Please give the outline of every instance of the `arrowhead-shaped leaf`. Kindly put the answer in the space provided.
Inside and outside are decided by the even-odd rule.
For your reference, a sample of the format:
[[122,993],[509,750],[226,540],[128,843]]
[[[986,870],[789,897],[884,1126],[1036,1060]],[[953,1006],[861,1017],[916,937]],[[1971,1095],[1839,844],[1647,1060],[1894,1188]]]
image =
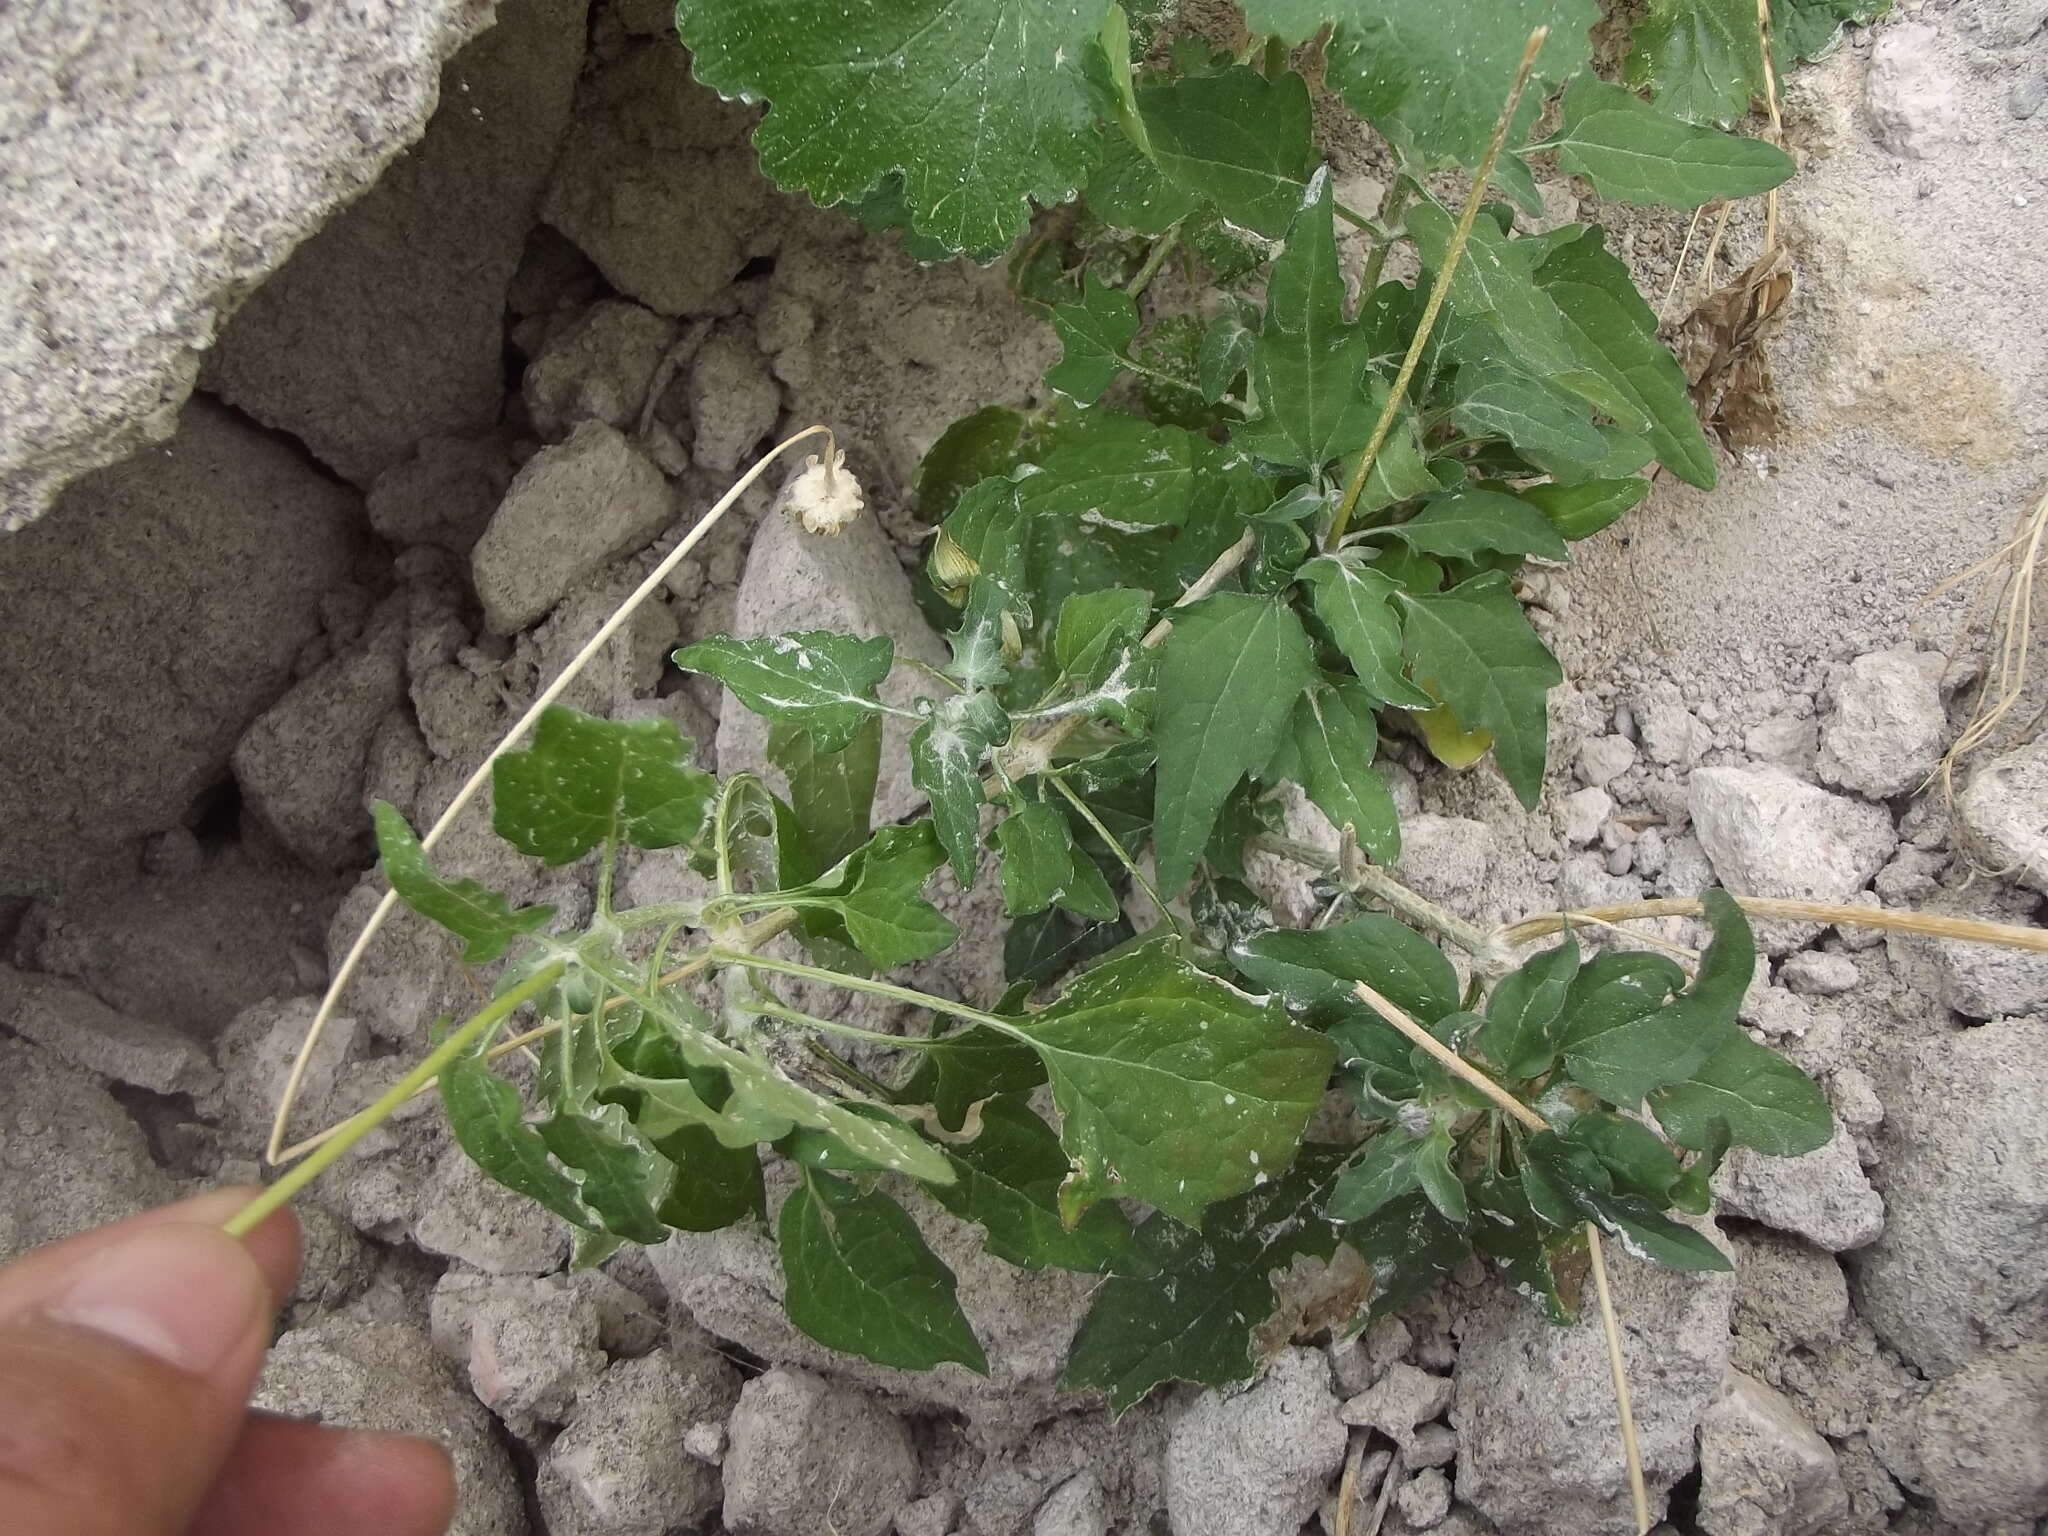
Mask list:
[[1751,197],[1783,183],[1794,173],[1794,162],[1781,150],[1765,141],[1694,126],[1648,105],[1628,91],[1587,74],[1576,78],[1563,96],[1563,130],[1545,142],[1565,169],[1585,176],[1603,197],[1625,202],[1691,209],[1714,199]]
[[440,1093],[455,1139],[469,1157],[497,1183],[532,1200],[576,1227],[597,1231],[598,1221],[584,1203],[577,1184],[554,1160],[540,1133],[527,1123],[520,1094],[512,1084],[497,1076],[480,1057],[466,1056],[452,1061],[439,1078]]
[[1523,1187],[1535,1211],[1552,1221],[1567,1214],[1592,1221],[1633,1255],[1675,1269],[1692,1272],[1728,1272],[1732,1267],[1725,1255],[1700,1233],[1669,1219],[1653,1204],[1639,1195],[1613,1192],[1610,1174],[1590,1151],[1546,1130],[1524,1143]]
[[1406,708],[1426,708],[1430,698],[1403,676],[1401,624],[1391,602],[1401,586],[1392,577],[1353,558],[1321,556],[1300,567],[1296,576],[1308,585],[1315,615],[1327,626],[1361,684],[1373,697]]
[[[1337,925],[1313,931],[1275,930],[1254,938],[1231,957],[1243,973],[1277,993],[1310,1023],[1323,1028],[1371,1010],[1353,994],[1354,984],[1363,980],[1426,1027],[1459,1009],[1460,989],[1454,966],[1435,945],[1414,930],[1386,914],[1366,913]],[[1400,1042],[1400,1036],[1385,1025],[1380,1026]]]
[[1270,760],[1295,699],[1315,677],[1307,635],[1291,610],[1279,598],[1220,593],[1179,612],[1164,645],[1158,685],[1155,734],[1159,755],[1153,838],[1161,891],[1170,898],[1185,888],[1227,796],[1242,778]]
[[1577,941],[1568,935],[1563,943],[1534,957],[1496,984],[1486,1002],[1487,1023],[1477,1036],[1476,1045],[1510,1079],[1526,1079],[1543,1075],[1556,1059],[1554,1028],[1564,1009],[1569,990],[1580,969]]
[[[1624,70],[1631,86],[1648,89],[1659,108],[1689,122],[1731,125],[1744,117],[1763,87],[1761,42],[1756,9],[1750,0],[1651,0],[1648,11],[1635,25]],[[1772,6],[1772,31],[1781,32],[1786,24],[1786,5]]]
[[1502,436],[1533,464],[1551,473],[1584,474],[1589,466],[1598,466],[1608,454],[1608,442],[1589,420],[1585,404],[1527,372],[1506,364],[1491,361],[1459,368],[1449,412],[1451,421],[1463,431],[1478,437]]
[[1315,166],[1310,97],[1305,81],[1291,70],[1274,79],[1241,65],[1210,75],[1189,75],[1138,92],[1138,102],[1156,161],[1171,180],[1215,206],[1228,220],[1273,239],[1283,237],[1302,203],[1303,188]]
[[1351,826],[1361,847],[1377,862],[1391,864],[1400,854],[1399,814],[1385,780],[1371,767],[1378,743],[1371,700],[1356,683],[1336,687],[1312,686],[1297,702],[1289,725],[1301,782],[1310,799],[1339,830]]
[[1534,807],[1541,791],[1548,730],[1546,694],[1563,679],[1561,668],[1531,627],[1503,577],[1488,572],[1442,594],[1401,595],[1397,601],[1403,612],[1406,651],[1416,680],[1440,693],[1462,724],[1491,732],[1502,772],[1524,805]]
[[514,909],[503,895],[467,878],[445,879],[432,870],[418,840],[401,812],[382,800],[372,807],[381,864],[387,881],[405,904],[465,941],[463,960],[477,966],[499,958],[515,942],[542,929],[554,916],[553,906],[536,906]]
[[1833,1136],[1833,1114],[1820,1087],[1793,1063],[1738,1031],[1687,1080],[1653,1090],[1649,1101],[1659,1121],[1681,1146],[1711,1150],[1720,1124],[1730,1140],[1772,1156],[1795,1157],[1820,1149]]
[[1166,1381],[1184,1380],[1221,1389],[1251,1381],[1259,1367],[1254,1334],[1274,1313],[1273,1278],[1302,1256],[1328,1259],[1336,1250],[1337,1230],[1323,1217],[1323,1206],[1346,1156],[1341,1148],[1306,1146],[1285,1175],[1210,1209],[1198,1230],[1157,1214],[1137,1230],[1135,1248],[1143,1267],[1114,1275],[1101,1288],[1072,1348],[1061,1385],[1069,1389],[1096,1388],[1106,1393],[1112,1412],[1119,1415]]
[[1051,804],[1033,801],[1024,803],[997,827],[995,837],[1001,861],[1006,910],[1012,917],[1040,913],[1055,903],[1082,916],[1105,922],[1115,917],[1120,906],[1097,866],[1077,848],[1065,816]]
[[539,1126],[539,1135],[556,1157],[580,1174],[580,1196],[612,1235],[643,1244],[660,1243],[669,1235],[656,1210],[674,1174],[671,1166],[631,1127],[622,1108],[613,1105],[554,1115]]
[[1396,539],[1417,553],[1468,560],[1489,552],[1563,560],[1568,556],[1567,546],[1545,517],[1529,504],[1510,494],[1474,487],[1431,498],[1406,522],[1370,531],[1372,536]]
[[858,199],[885,177],[900,170],[914,228],[956,251],[1008,247],[1027,222],[1030,199],[1050,205],[1066,202],[1086,179],[1096,156],[1093,109],[1083,62],[1104,18],[1108,0],[751,0],[683,0],[676,19],[697,80],[729,97],[767,100],[772,108],[753,134],[763,169],[783,186],[802,187],[821,205]]
[[786,872],[799,878],[823,873],[867,841],[880,757],[881,719],[875,715],[837,752],[820,752],[810,731],[782,721],[770,725],[767,747],[769,757],[787,776],[790,809],[802,831],[812,870]]
[[[1464,253],[1452,276],[1447,301],[1451,314],[1487,326],[1512,358],[1540,377],[1564,382],[1591,368],[1572,350],[1564,318],[1554,300],[1535,283],[1522,243],[1512,240],[1487,217],[1474,222]],[[1430,272],[1442,270],[1458,221],[1447,209],[1426,198],[1407,211],[1406,226]]]
[[1014,1023],[1044,1060],[1061,1120],[1061,1141],[1074,1168],[1061,1194],[1062,1213],[1071,1221],[1102,1197],[1127,1197],[1148,1202],[1189,1225],[1199,1224],[1203,1208],[1273,1178],[1290,1163],[1309,1117],[1320,1103],[1335,1055],[1326,1039],[1291,1022],[1275,1002],[1252,998],[1179,959],[1170,940],[1155,940],[1073,978],[1052,1006]]
[[755,713],[809,730],[816,751],[835,752],[845,749],[879,707],[875,692],[893,664],[893,642],[885,636],[865,640],[820,630],[742,640],[719,635],[677,651],[676,665],[715,677]]
[[928,1247],[913,1221],[894,1200],[882,1192],[862,1193],[854,1184],[825,1172],[805,1168],[779,1214],[777,1236],[785,1279],[784,1305],[791,1322],[824,1345],[899,1369],[922,1370],[953,1361],[986,1375],[987,1358],[957,1300],[955,1275]]
[[906,827],[882,827],[867,844],[850,855],[836,876],[780,894],[779,900],[794,907],[823,909],[839,914],[856,947],[879,969],[885,970],[930,957],[948,947],[958,936],[958,928],[920,895],[923,885],[945,860],[931,821],[923,819]]
[[688,765],[689,747],[673,722],[662,718],[634,721],[602,719],[556,705],[543,712],[530,749],[505,753],[493,767],[493,829],[520,851],[554,866],[569,863],[613,839],[652,850],[696,842],[703,831],[717,787],[711,775]]
[[1632,474],[1624,478],[1596,479],[1572,485],[1548,484],[1525,488],[1518,494],[1545,515],[1564,538],[1573,541],[1586,538],[1606,528],[1641,501],[1648,491],[1649,481]]
[[1123,1212],[1111,1203],[1092,1206],[1071,1230],[1061,1222],[1058,1189],[1070,1170],[1056,1134],[1021,1098],[1003,1096],[983,1105],[978,1136],[948,1149],[958,1175],[955,1184],[934,1189],[933,1196],[959,1219],[983,1226],[988,1252],[1026,1269],[1052,1267],[1107,1274],[1129,1258],[1132,1236]]

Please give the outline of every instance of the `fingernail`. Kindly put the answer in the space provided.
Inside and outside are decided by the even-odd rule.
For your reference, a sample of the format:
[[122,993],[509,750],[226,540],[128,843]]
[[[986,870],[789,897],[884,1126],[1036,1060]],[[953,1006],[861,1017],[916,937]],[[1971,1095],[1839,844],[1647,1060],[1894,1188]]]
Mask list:
[[101,1334],[164,1363],[197,1375],[210,1374],[251,1331],[258,1319],[264,1285],[260,1271],[241,1244],[213,1227],[177,1223],[142,1228],[94,1252],[47,1311],[54,1320]]

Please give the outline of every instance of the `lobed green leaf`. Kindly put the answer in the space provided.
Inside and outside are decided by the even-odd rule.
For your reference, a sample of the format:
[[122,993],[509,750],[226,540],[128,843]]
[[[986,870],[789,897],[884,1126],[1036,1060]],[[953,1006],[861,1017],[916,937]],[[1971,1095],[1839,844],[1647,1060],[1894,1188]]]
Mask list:
[[540,931],[554,916],[553,906],[512,907],[505,896],[469,878],[446,879],[433,872],[421,846],[401,812],[381,799],[372,807],[381,867],[393,890],[407,906],[464,940],[463,960],[476,966],[498,959],[518,940]]
[[715,677],[756,714],[808,730],[817,752],[843,751],[879,708],[875,693],[894,662],[893,642],[886,636],[862,639],[821,630],[740,640],[725,636],[713,637],[675,652],[677,666]]

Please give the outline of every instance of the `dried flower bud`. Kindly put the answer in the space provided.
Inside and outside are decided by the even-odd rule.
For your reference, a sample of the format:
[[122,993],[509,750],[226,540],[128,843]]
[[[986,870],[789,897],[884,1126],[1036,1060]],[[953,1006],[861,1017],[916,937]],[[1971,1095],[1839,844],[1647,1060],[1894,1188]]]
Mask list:
[[980,571],[980,565],[943,528],[937,533],[930,559],[930,573],[933,584],[957,606],[964,602],[968,588]]
[[846,469],[844,451],[836,451],[828,467],[817,454],[806,457],[804,468],[787,484],[781,496],[787,512],[797,517],[806,533],[837,537],[859,517],[864,507],[864,495],[855,477]]

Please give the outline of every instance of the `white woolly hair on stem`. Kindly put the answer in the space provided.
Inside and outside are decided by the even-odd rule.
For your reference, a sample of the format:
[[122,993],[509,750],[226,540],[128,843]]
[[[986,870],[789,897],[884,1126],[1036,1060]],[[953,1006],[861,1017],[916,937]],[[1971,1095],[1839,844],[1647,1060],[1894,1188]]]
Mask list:
[[[826,448],[820,457],[828,487],[837,476],[836,445],[831,428],[821,424],[808,427],[775,445],[736,480],[621,604],[497,743],[420,840],[422,851],[431,851],[486,784],[496,761],[523,736],[682,560],[686,558],[737,501],[788,450],[812,438],[823,436]],[[395,891],[387,890],[347,953],[327,989],[297,1053],[276,1110],[265,1151],[266,1163],[279,1162],[289,1122],[313,1053],[341,997],[376,936],[399,901]]]
[[[1650,1532],[1647,1493],[1633,1418],[1619,1327],[1607,1282],[1600,1231],[1589,1221],[1585,1229],[1620,1425],[1626,1471],[1638,1534]],[[1354,993],[1402,1035],[1483,1094],[1523,1126],[1539,1133],[1550,1128],[1542,1117],[1413,1020],[1402,1009],[1362,980],[1354,984]]]

